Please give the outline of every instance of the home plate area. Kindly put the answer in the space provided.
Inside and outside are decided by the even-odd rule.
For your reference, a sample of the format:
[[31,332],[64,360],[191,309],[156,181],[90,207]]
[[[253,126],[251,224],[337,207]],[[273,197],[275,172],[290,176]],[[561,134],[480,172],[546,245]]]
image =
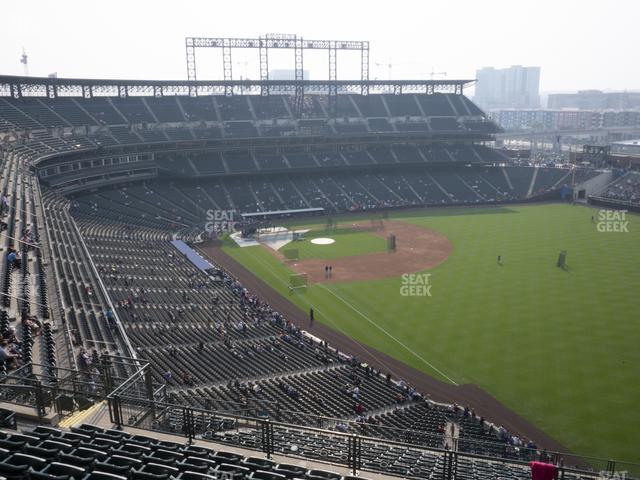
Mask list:
[[[241,232],[235,232],[229,236],[241,247],[256,246],[262,244],[276,251],[294,240],[294,236],[299,235],[301,236],[310,231],[309,229],[296,230],[292,231],[284,227],[278,226],[279,227],[274,227],[259,229],[254,237],[242,237]],[[330,241],[327,243],[333,243],[333,239],[322,239]]]

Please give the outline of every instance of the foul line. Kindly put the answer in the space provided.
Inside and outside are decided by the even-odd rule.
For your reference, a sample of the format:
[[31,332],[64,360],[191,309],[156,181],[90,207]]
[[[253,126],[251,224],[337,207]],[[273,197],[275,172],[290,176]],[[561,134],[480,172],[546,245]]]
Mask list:
[[[377,356],[367,349],[366,346],[344,331],[339,326],[330,316],[323,313],[320,309],[313,307],[315,311],[320,314],[332,324],[335,330],[345,336],[348,340],[352,341],[394,375],[399,378],[402,377]],[[273,274],[277,280],[286,286],[289,283],[284,279],[265,262],[256,256],[250,251],[246,249],[246,253],[253,259],[264,266],[267,270]],[[310,306],[314,306],[307,298],[302,298],[303,302]],[[444,376],[457,386],[459,385],[445,375],[441,374]],[[229,255],[230,258],[242,265],[242,263]],[[258,278],[260,278],[254,272],[250,272]],[[276,291],[277,294],[283,296],[280,292]],[[440,372],[434,367],[433,367],[436,371]]]
[[354,306],[332,290],[326,287],[323,284],[319,283],[317,285],[330,293],[352,309],[355,312],[384,333],[393,340],[425,364],[456,386],[460,385],[456,382],[440,370],[406,345],[383,328]]

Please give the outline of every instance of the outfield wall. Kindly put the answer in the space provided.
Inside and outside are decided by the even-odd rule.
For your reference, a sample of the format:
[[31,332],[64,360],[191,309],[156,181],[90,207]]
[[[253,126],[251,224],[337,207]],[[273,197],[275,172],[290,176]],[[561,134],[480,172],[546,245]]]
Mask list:
[[640,213],[640,205],[631,203],[629,202],[619,201],[603,197],[588,196],[589,204],[596,206],[601,206],[618,210],[625,210],[637,213]]

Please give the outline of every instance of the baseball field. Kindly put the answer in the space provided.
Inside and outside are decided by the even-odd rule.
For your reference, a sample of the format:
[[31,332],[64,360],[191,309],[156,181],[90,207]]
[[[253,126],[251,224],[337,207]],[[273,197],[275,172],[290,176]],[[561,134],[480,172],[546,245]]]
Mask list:
[[[227,238],[223,250],[306,312],[312,304],[318,321],[447,383],[477,385],[576,453],[640,463],[640,217],[635,215],[606,220],[613,231],[600,231],[598,209],[562,204],[523,206],[433,209],[390,214],[382,230],[357,228],[367,224],[367,216],[340,217],[335,230],[327,229],[322,220],[299,220],[294,228],[309,228],[306,239],[283,248],[300,248],[300,260],[292,261],[262,245],[242,249]],[[310,281],[307,289],[288,289],[292,272],[307,273]],[[399,232],[396,253],[386,251],[386,236]],[[319,237],[335,239],[331,245],[313,245],[309,239]],[[560,250],[567,251],[567,266],[560,269],[556,264]],[[333,263],[333,278],[324,278],[324,264]]]

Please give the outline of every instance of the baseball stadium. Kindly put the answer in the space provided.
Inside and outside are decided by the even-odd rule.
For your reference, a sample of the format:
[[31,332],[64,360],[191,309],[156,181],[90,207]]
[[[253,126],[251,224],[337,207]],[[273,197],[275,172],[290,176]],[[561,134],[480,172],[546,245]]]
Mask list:
[[[310,40],[296,36],[269,35],[256,38],[186,38],[187,80],[119,80],[0,76],[0,179],[2,194],[0,334],[3,340],[0,380],[0,477],[8,479],[203,480],[212,478],[287,479],[565,479],[640,478],[639,428],[640,370],[640,217],[639,173],[574,164],[524,164],[494,145],[501,128],[464,94],[474,79],[369,80],[369,44],[365,41]],[[260,60],[260,80],[232,79],[231,51],[254,48]],[[223,51],[223,80],[200,80],[196,60],[204,48]],[[269,79],[269,51],[293,50],[295,64],[293,80]],[[329,80],[305,80],[302,59],[309,49],[328,56]],[[361,79],[338,81],[336,57],[350,50],[359,56]]]

